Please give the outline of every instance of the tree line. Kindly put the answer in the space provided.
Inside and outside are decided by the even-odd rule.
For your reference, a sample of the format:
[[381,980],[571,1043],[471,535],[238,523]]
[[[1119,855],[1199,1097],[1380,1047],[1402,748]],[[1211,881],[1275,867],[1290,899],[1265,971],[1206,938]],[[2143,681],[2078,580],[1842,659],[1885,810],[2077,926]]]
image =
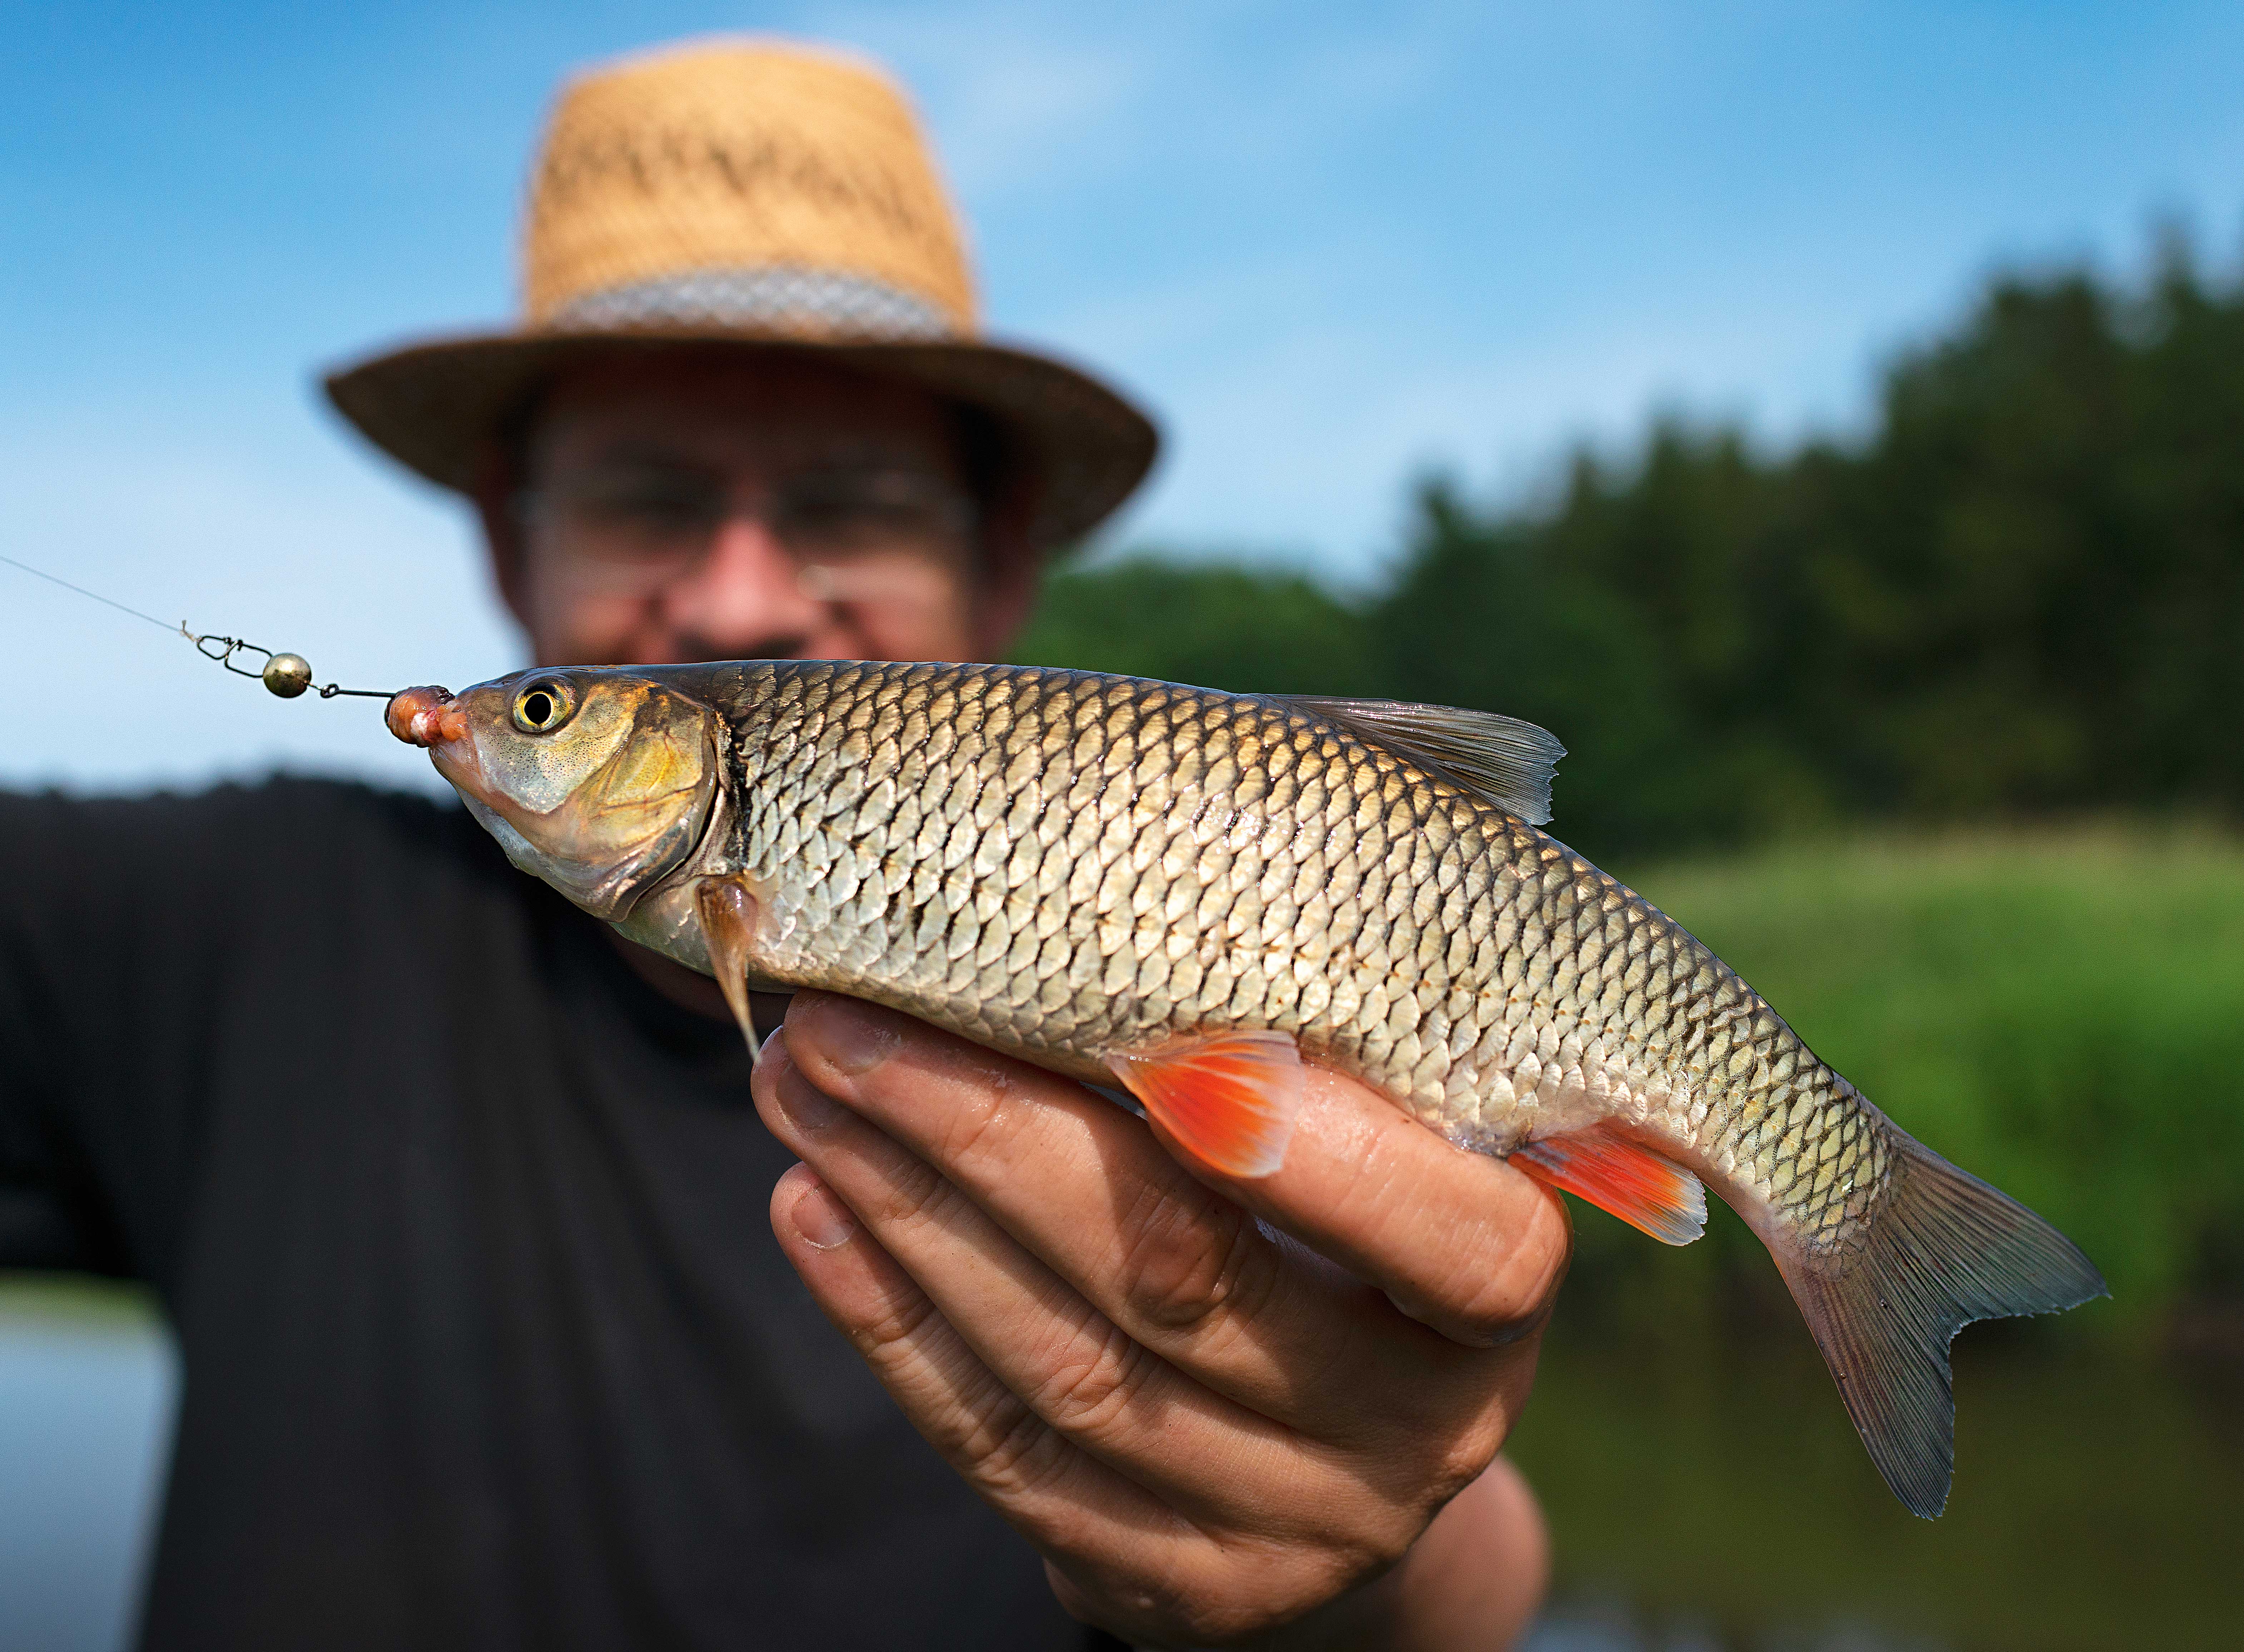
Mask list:
[[2244,807],[2244,284],[2209,276],[2175,243],[2147,279],[2128,285],[2084,270],[1997,278],[1945,333],[1899,355],[1885,373],[1868,432],[1764,453],[1735,426],[1659,418],[1625,460],[1578,449],[1538,500],[1477,501],[1448,477],[1416,484],[1402,552],[1375,589],[1345,597],[1301,574],[1146,554],[1055,576],[1016,657],[1234,688],[1376,695],[1500,709],[1546,725],[1565,741],[1553,829],[1592,854],[1642,855],[1882,819],[1934,823],[2111,811],[2183,810],[2235,821]]

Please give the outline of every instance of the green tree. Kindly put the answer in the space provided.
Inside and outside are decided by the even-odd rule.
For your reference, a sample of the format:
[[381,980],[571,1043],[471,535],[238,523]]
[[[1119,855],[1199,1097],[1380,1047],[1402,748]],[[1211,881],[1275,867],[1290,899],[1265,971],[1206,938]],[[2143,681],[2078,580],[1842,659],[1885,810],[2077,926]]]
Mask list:
[[1834,817],[1943,820],[2122,808],[2244,809],[2244,292],[2214,290],[2178,250],[2142,294],[2119,294],[2083,274],[1997,282],[1952,335],[1898,360],[1887,376],[1876,430],[1855,448],[1814,442],[1780,457],[1757,457],[1737,431],[1659,423],[1626,468],[1577,454],[1555,505],[1474,510],[1446,484],[1423,488],[1409,555],[1370,618],[1382,678],[1401,694],[1506,708],[1545,722],[1573,749],[1560,775],[1558,829],[1594,852],[1633,852],[1765,835]]
[[1738,430],[1659,419],[1626,463],[1577,451],[1543,503],[1477,504],[1442,477],[1418,484],[1404,552],[1382,590],[1351,603],[1299,574],[1148,556],[1055,577],[1017,657],[1241,689],[1372,694],[1494,708],[1544,722],[1571,748],[1556,787],[1557,831],[1592,855],[1631,856],[1781,835],[1835,820],[1961,820],[2135,808],[2244,815],[2244,286],[2209,283],[2177,243],[2138,291],[2078,272],[1997,281],[1956,327],[1892,363],[1872,430],[1853,444],[1814,441],[1781,454],[1758,453]]
[[1146,553],[1098,569],[1062,571],[1047,580],[1031,624],[1012,653],[1017,663],[1060,665],[1246,692],[1366,694],[1380,693],[1362,623],[1354,611],[1321,586],[1300,573],[1259,571],[1227,564],[1184,562]]

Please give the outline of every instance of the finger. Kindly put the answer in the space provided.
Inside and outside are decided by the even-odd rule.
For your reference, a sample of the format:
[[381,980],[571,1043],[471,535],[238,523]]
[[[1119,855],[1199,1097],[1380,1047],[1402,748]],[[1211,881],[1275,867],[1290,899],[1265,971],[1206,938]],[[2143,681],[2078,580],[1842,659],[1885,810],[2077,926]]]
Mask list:
[[[1284,1164],[1274,1175],[1248,1181],[1224,1177],[1194,1164],[1191,1173],[1376,1286],[1406,1311],[1455,1341],[1486,1346],[1523,1335],[1539,1325],[1562,1276],[1571,1236],[1558,1198],[1499,1160],[1458,1150],[1370,1087],[1326,1068],[1311,1066],[1305,1100]],[[847,1100],[857,1099],[827,1082],[897,1054],[904,1034],[917,1023],[822,994],[803,1008],[813,1047],[800,1052],[808,1069],[817,1083]],[[977,1069],[1048,1095],[1066,1094],[1065,1081],[956,1041],[950,1065],[969,1077]],[[830,1073],[807,1066],[823,1052],[819,1027],[832,1043]]]
[[[1381,1291],[1273,1244],[1231,1198],[1196,1181],[1126,1114],[1070,1082],[879,1009],[827,995],[801,995],[790,1011],[787,1048],[818,1089],[843,1099],[927,1160],[1127,1334],[1240,1404],[1321,1438],[1344,1439],[1440,1432],[1486,1403],[1490,1380],[1481,1360],[1430,1329],[1402,1323]],[[1441,1154],[1466,1158],[1421,1130]]]
[[997,1378],[1064,1437],[1193,1517],[1238,1532],[1296,1536],[1339,1519],[1353,1526],[1378,1525],[1380,1500],[1369,1493],[1359,1467],[1273,1420],[1210,1391],[1125,1334],[932,1168],[882,1131],[817,1092],[784,1053],[784,1040],[767,1053],[755,1087],[766,1121],[857,1215],[882,1246]]
[[1138,1486],[1067,1441],[1004,1385],[840,1197],[805,1165],[782,1175],[771,1200],[774,1234],[823,1312],[852,1342],[917,1430],[971,1486],[1047,1558],[1071,1609],[1119,1632],[1167,1643],[1179,1635],[1195,1643],[1227,1638],[1329,1595],[1335,1588],[1333,1558],[1298,1544],[1261,1545],[1230,1534],[1220,1543]]
[[1558,1196],[1501,1160],[1459,1150],[1365,1084],[1313,1065],[1300,1118],[1283,1165],[1269,1177],[1243,1181],[1195,1169],[1243,1205],[1378,1287],[1403,1311],[1458,1343],[1485,1347],[1516,1341],[1540,1330],[1564,1275],[1571,1249],[1571,1224]]
[[1146,1492],[1070,1445],[1004,1385],[941,1316],[929,1298],[863,1227],[853,1210],[806,1165],[797,1165],[779,1179],[771,1201],[773,1231],[821,1310],[848,1339],[917,1430],[981,1495],[1040,1547],[1123,1542],[1162,1522],[1164,1513]]

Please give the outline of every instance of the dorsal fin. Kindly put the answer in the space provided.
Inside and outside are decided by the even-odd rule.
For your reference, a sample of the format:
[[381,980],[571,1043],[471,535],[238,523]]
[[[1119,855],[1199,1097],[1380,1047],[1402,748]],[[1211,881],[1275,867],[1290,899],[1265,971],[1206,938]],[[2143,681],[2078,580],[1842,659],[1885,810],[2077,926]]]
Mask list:
[[1566,750],[1555,736],[1534,723],[1490,712],[1392,701],[1288,696],[1292,704],[1345,727],[1358,736],[1456,780],[1501,809],[1533,825],[1551,820],[1551,786],[1555,765]]

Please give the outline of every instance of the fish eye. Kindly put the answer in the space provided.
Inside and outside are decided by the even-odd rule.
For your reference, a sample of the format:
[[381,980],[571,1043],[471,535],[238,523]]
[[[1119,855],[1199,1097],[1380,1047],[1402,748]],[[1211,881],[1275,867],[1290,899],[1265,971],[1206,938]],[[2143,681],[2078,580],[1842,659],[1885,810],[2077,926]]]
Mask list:
[[568,684],[561,679],[541,679],[526,687],[516,699],[513,712],[513,721],[524,733],[540,735],[551,732],[567,721],[575,708],[575,695]]

